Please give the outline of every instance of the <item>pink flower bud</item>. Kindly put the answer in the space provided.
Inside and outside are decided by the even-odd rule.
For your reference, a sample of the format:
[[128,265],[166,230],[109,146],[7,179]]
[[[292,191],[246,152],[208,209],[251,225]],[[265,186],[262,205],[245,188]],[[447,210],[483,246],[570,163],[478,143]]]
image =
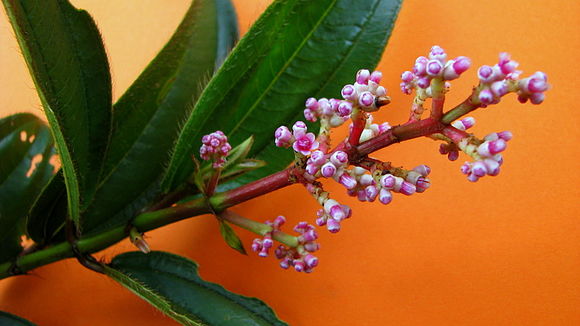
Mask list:
[[365,192],[367,199],[369,202],[373,202],[376,199],[379,192],[379,191],[374,185],[370,185],[365,188]]
[[257,239],[254,239],[251,246],[252,251],[257,252],[261,250],[262,249],[262,245],[261,240]]
[[341,101],[337,108],[337,111],[340,116],[343,117],[349,116],[352,113],[353,107],[352,103],[347,101]]
[[427,63],[426,72],[431,76],[437,76],[442,72],[443,68],[443,66],[440,61],[436,60],[431,60]]
[[301,133],[305,133],[307,130],[307,125],[302,121],[296,121],[292,128],[294,136],[296,137],[297,134]]
[[276,146],[281,147],[289,147],[293,137],[292,133],[291,133],[287,127],[283,126],[281,126],[276,130],[275,135],[275,140]]
[[454,59],[454,62],[444,69],[444,79],[447,80],[452,80],[457,78],[464,72],[469,69],[469,68],[471,64],[471,60],[467,57],[461,56]]
[[444,143],[442,144],[440,144],[439,148],[439,152],[440,154],[444,155],[449,153],[449,145]]
[[304,258],[304,261],[308,267],[313,268],[317,266],[318,264],[318,258],[311,254],[307,254]]
[[357,186],[357,182],[356,179],[351,176],[347,173],[343,173],[339,178],[338,182],[342,185],[347,189],[353,189]]
[[308,251],[309,252],[314,252],[320,249],[320,245],[318,243],[314,242],[308,242],[304,244],[304,249]]
[[426,165],[422,164],[424,165],[419,165],[412,169],[417,172],[422,176],[425,177],[429,175],[431,171],[430,167]]
[[496,139],[498,140],[491,141],[487,141],[483,143],[479,146],[477,150],[478,154],[482,156],[487,157],[497,154],[503,151],[504,151],[507,146],[507,143],[502,139]]
[[291,263],[291,259],[289,258],[285,258],[280,261],[280,267],[284,269],[288,269],[290,267]]
[[319,107],[319,111],[321,115],[327,116],[331,116],[334,112],[331,101],[325,98],[322,98],[318,100]]
[[497,132],[498,137],[506,141],[508,141],[512,139],[513,138],[513,134],[509,131],[503,131],[498,133]]
[[486,168],[487,174],[491,176],[495,176],[499,174],[500,170],[500,165],[497,161],[490,159],[486,159],[482,162],[484,163]]
[[388,122],[381,123],[383,124],[378,125],[378,129],[380,135],[381,134],[391,129],[391,127]]
[[465,162],[461,167],[460,169],[463,174],[469,174],[471,171],[471,164],[469,162]]
[[413,68],[413,73],[418,76],[421,77],[425,75],[426,73],[427,66],[427,62],[429,61],[426,57],[422,56],[416,59],[415,64]]
[[306,108],[310,109],[311,110],[316,111],[318,108],[318,102],[315,98],[311,97],[312,98],[308,98],[305,103]]
[[381,97],[386,96],[387,92],[386,88],[382,86],[378,86],[375,92],[375,94],[377,97]]
[[318,150],[317,150],[312,152],[310,157],[308,161],[310,163],[319,166],[325,163],[326,162],[325,157],[325,155],[322,151]]
[[430,86],[431,80],[429,78],[425,77],[422,77],[417,80],[417,86],[421,88],[426,88]]
[[319,171],[319,166],[314,164],[307,164],[305,168],[305,171],[309,174],[313,176]]
[[373,72],[370,76],[370,81],[375,82],[373,83],[379,84],[381,80],[382,76],[382,73],[379,71],[373,71]]
[[419,193],[421,193],[428,189],[430,186],[430,181],[428,178],[422,177],[418,179],[416,185],[416,191]]
[[363,107],[372,107],[370,106],[374,105],[375,97],[370,92],[366,91],[366,92],[361,93],[359,99],[359,104]]
[[482,104],[487,105],[491,104],[494,100],[494,98],[492,92],[488,89],[483,89],[479,94],[479,96],[478,97]]
[[317,120],[315,112],[310,109],[307,108],[303,111],[305,119],[309,121],[314,122]]
[[337,151],[333,153],[330,158],[330,162],[331,162],[337,167],[343,166],[348,163],[348,156],[346,152],[342,151]]
[[449,161],[454,161],[458,159],[459,157],[459,152],[455,150],[451,151],[447,154],[447,156]]
[[396,181],[394,176],[390,174],[386,174],[381,177],[380,182],[382,187],[388,189],[393,189],[395,185]]
[[402,184],[400,189],[399,192],[405,195],[411,195],[416,192],[416,186],[409,182],[405,181]]
[[478,177],[472,173],[470,174],[468,174],[467,179],[471,182],[477,182],[479,178],[480,177]]
[[382,188],[379,193],[379,201],[383,204],[389,204],[392,200],[392,193],[388,190],[386,188]]
[[475,161],[477,162],[474,162],[471,168],[471,173],[478,177],[482,177],[486,175],[487,174],[487,170],[486,167],[483,162],[479,161]]
[[356,97],[356,90],[354,86],[349,84],[346,84],[342,89],[341,94],[345,100],[349,100],[353,101]]
[[410,83],[414,78],[415,77],[413,73],[409,71],[406,71],[402,73],[401,78],[404,83]]
[[363,85],[367,85],[370,77],[370,71],[366,69],[362,69],[358,71],[356,75],[356,82],[359,84]]
[[508,87],[505,81],[498,81],[491,84],[491,90],[493,94],[497,97],[501,97],[507,94],[508,92]]
[[333,177],[337,170],[336,166],[330,162],[328,162],[322,166],[321,171],[322,176],[328,178]]
[[340,231],[340,223],[334,219],[328,219],[326,224],[328,231],[332,233],[336,233]]
[[543,93],[534,93],[530,95],[530,102],[535,105],[541,104],[544,101],[545,97]]
[[478,77],[481,81],[483,83],[489,83],[493,81],[495,77],[494,75],[494,71],[492,67],[487,65],[482,65],[478,70]]
[[301,272],[304,271],[305,267],[305,265],[303,261],[298,259],[294,259],[292,263],[294,267],[297,272]]

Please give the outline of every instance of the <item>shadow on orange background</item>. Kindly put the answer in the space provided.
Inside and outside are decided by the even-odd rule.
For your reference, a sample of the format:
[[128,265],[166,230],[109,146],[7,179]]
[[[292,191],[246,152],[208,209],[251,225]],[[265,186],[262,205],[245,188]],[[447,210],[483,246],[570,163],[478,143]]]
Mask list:
[[[521,105],[511,95],[496,106],[477,111],[475,133],[481,136],[493,131],[510,130],[516,135],[509,145],[501,175],[470,184],[459,171],[462,161],[449,162],[437,152],[437,144],[425,138],[396,145],[375,154],[379,158],[410,167],[424,162],[432,167],[432,188],[425,193],[406,198],[396,196],[391,205],[354,203],[337,186],[329,185],[339,199],[352,206],[355,213],[338,235],[321,234],[320,266],[310,275],[281,270],[275,260],[237,254],[222,242],[215,219],[207,216],[184,221],[146,234],[153,249],[171,251],[200,262],[202,276],[233,291],[266,300],[290,325],[580,325],[580,223],[578,146],[580,122],[576,107],[580,51],[580,3],[576,1],[406,1],[380,66],[394,103],[377,115],[376,120],[397,124],[406,120],[411,99],[398,91],[400,72],[411,68],[415,56],[426,55],[431,45],[440,44],[452,56],[465,55],[471,57],[475,66],[496,63],[499,51],[510,51],[527,75],[539,69],[548,73],[552,87],[543,106]],[[0,281],[0,309],[15,313],[41,325],[172,325],[176,323],[107,278],[84,269],[71,259],[34,270],[30,275]],[[119,97],[167,40],[190,3],[186,0],[117,1],[77,0],[72,3],[91,12],[103,34],[112,67],[115,97]],[[4,14],[0,19],[0,108],[2,116],[21,111],[41,113],[39,101]],[[317,205],[300,186],[293,186],[235,207],[236,212],[262,221],[283,213],[292,223],[305,219],[313,222]],[[269,1],[237,0],[241,29],[244,33]],[[452,104],[464,99],[476,79],[473,67],[453,87],[446,103]],[[127,240],[97,255],[106,259],[132,248]],[[239,231],[246,245],[253,235]]]

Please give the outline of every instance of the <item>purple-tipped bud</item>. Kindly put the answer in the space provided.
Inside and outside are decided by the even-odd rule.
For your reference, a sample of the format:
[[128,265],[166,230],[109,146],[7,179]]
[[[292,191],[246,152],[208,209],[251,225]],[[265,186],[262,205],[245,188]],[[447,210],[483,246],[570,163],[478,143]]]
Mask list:
[[431,171],[430,167],[426,165],[422,164],[423,165],[419,165],[412,169],[417,172],[422,176],[425,177],[429,175]]
[[352,103],[347,101],[341,101],[337,108],[338,115],[342,116],[340,117],[345,117],[350,115],[352,113],[353,107]]
[[320,166],[326,162],[325,158],[325,154],[321,151],[319,150],[317,150],[312,152],[310,157],[308,161],[309,163]]
[[363,107],[370,107],[374,104],[375,98],[370,92],[366,91],[366,92],[361,93],[359,99],[359,104]]
[[449,153],[447,155],[449,161],[454,161],[458,159],[459,157],[459,152],[455,150],[451,151],[449,151]]
[[418,179],[416,185],[416,191],[419,193],[421,193],[428,189],[430,186],[430,180],[427,178],[422,177]]
[[280,267],[284,269],[288,269],[290,267],[291,263],[291,259],[289,258],[285,258],[280,261]]
[[365,193],[368,201],[371,202],[372,202],[377,198],[379,191],[376,186],[372,185],[370,185],[365,188]]
[[311,97],[312,98],[308,98],[305,103],[306,108],[310,109],[311,110],[315,111],[317,110],[319,106],[318,107],[318,102],[315,98]]
[[477,150],[479,155],[486,157],[492,156],[501,152],[505,150],[507,146],[507,144],[505,140],[501,139],[496,139],[498,140],[491,141],[487,141],[483,143],[479,146]]
[[465,162],[460,168],[461,172],[464,174],[469,174],[471,171],[471,164],[469,162]]
[[356,82],[359,84],[364,85],[368,84],[368,83],[370,76],[371,75],[369,70],[365,69],[362,69],[358,71],[356,75]]
[[317,119],[315,111],[307,108],[303,111],[305,119],[312,122],[315,122]]
[[471,173],[467,175],[467,179],[471,182],[476,182],[480,179],[475,174]]
[[484,164],[488,175],[493,176],[495,176],[499,174],[500,170],[500,165],[497,161],[490,159],[485,159],[483,162]]
[[379,71],[373,71],[370,76],[370,81],[375,82],[373,83],[379,84],[381,80],[382,76],[382,73]]
[[276,130],[275,135],[275,140],[276,146],[281,147],[289,147],[293,139],[293,135],[292,134],[286,126],[281,126]]
[[346,152],[342,151],[336,151],[331,155],[330,160],[334,165],[338,167],[343,166],[348,163],[348,155]]
[[281,245],[275,249],[275,256],[277,259],[281,259],[285,257],[287,253],[287,251],[285,247]]
[[338,182],[342,185],[347,189],[353,189],[357,186],[357,182],[355,178],[346,173],[343,173],[339,178]]
[[389,123],[388,122],[384,122],[384,123],[378,125],[378,130],[380,135],[381,134],[391,129],[391,127]]
[[479,100],[480,100],[482,104],[487,105],[491,104],[494,100],[494,98],[492,92],[488,89],[483,89],[479,94]]
[[326,224],[328,231],[332,233],[336,233],[339,232],[341,227],[339,222],[334,219],[328,219]]
[[307,164],[305,168],[305,171],[309,174],[313,176],[319,171],[319,166],[314,164]]
[[380,190],[379,195],[379,201],[383,204],[389,204],[392,200],[392,193],[388,190],[384,188]]
[[330,208],[330,210],[329,214],[331,218],[335,220],[340,222],[346,218],[346,213],[343,209],[342,205],[335,205]]
[[327,116],[331,116],[334,112],[331,101],[325,98],[321,98],[318,102],[319,106],[319,111],[321,115]]
[[336,166],[330,162],[327,162],[322,166],[321,171],[322,176],[328,178],[333,177],[337,170]]
[[314,242],[308,242],[304,244],[304,249],[308,251],[309,252],[314,252],[320,249],[320,245],[318,243]]
[[430,86],[431,80],[429,78],[425,77],[422,77],[417,80],[417,86],[421,88],[426,88]]
[[443,66],[440,61],[436,60],[431,60],[427,63],[426,72],[431,76],[437,76],[442,72],[443,68]]
[[478,77],[482,83],[489,83],[493,81],[495,77],[493,67],[486,65],[482,65],[478,70]]
[[450,150],[449,149],[449,145],[444,143],[442,144],[440,144],[439,149],[439,153],[443,155],[448,154]]
[[362,186],[366,186],[374,184],[374,181],[372,175],[368,174],[363,174],[359,179],[359,184]]
[[404,83],[410,83],[414,78],[415,77],[413,73],[409,71],[406,71],[402,73],[401,78]]
[[497,134],[499,138],[504,140],[507,141],[511,140],[513,138],[513,134],[509,131],[504,131],[497,133]]
[[265,238],[262,243],[263,248],[266,249],[270,249],[273,245],[273,240],[270,238]]
[[530,95],[530,102],[535,105],[537,105],[543,103],[544,99],[545,99],[545,95],[542,93],[534,93]]
[[308,267],[313,268],[317,266],[318,264],[318,258],[311,254],[307,254],[304,258],[304,261]]
[[341,94],[345,100],[354,100],[356,97],[356,90],[354,86],[349,84],[346,84],[342,89]]
[[445,80],[453,80],[457,78],[471,66],[471,60],[467,57],[461,56],[454,59],[453,63],[448,65],[444,70],[443,76]]
[[292,263],[294,267],[297,272],[301,272],[305,270],[305,265],[303,260],[299,259],[294,259],[292,262]]
[[418,76],[420,77],[425,75],[426,74],[427,62],[429,61],[426,57],[422,56],[421,56],[416,59],[415,64],[413,68],[413,73]]
[[305,133],[307,130],[307,125],[302,121],[296,121],[292,127],[294,136],[296,136],[297,133]]
[[390,174],[386,174],[381,177],[380,182],[382,187],[388,189],[393,189],[396,183],[396,180],[394,176]]
[[409,182],[405,181],[404,181],[401,186],[399,192],[405,195],[411,195],[416,192],[416,186]]
[[497,97],[501,97],[507,94],[508,92],[508,87],[505,81],[498,81],[493,83],[492,83],[490,88],[491,88],[492,93]]
[[325,214],[324,216],[318,217],[315,222],[318,226],[322,226],[326,225],[327,221],[327,217]]
[[485,176],[487,174],[487,170],[486,167],[483,162],[479,161],[477,161],[473,163],[471,167],[471,173],[480,178],[481,177]]
[[262,245],[261,240],[257,239],[254,239],[251,246],[252,251],[257,252],[261,250],[262,249]]

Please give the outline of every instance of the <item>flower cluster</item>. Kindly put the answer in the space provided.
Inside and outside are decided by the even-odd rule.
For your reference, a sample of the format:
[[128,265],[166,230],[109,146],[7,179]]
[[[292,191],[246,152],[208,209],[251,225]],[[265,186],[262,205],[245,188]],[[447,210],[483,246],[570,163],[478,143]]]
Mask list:
[[[310,225],[306,222],[300,222],[294,227],[294,231],[301,234],[296,238],[298,245],[294,247],[287,247],[283,245],[279,245],[275,250],[275,257],[280,260],[280,266],[285,269],[293,266],[298,273],[303,271],[309,273],[318,265],[318,258],[311,254],[319,249],[319,245],[316,241],[318,235],[315,230],[314,226]],[[273,222],[269,221],[264,222],[271,227],[271,231],[265,233],[262,239],[255,238],[252,244],[252,250],[258,253],[259,257],[265,257],[269,256],[270,250],[273,246],[273,238],[275,234],[281,232],[280,228],[286,221],[285,216],[278,216]]]
[[228,142],[227,137],[222,131],[216,131],[212,133],[202,137],[202,145],[200,149],[200,157],[205,160],[213,160],[213,168],[222,168],[226,161],[225,159],[229,152],[232,148]]
[[417,58],[412,71],[405,71],[401,76],[402,82],[400,85],[402,92],[406,94],[411,94],[412,90],[417,88],[424,89],[428,89],[433,79],[438,78],[449,81],[456,79],[471,66],[471,61],[468,57],[461,56],[451,60],[447,60],[447,53],[440,47],[436,45],[432,47],[428,57],[421,56]]
[[[472,183],[486,175],[496,176],[503,161],[502,153],[513,135],[508,131],[489,134],[481,140],[466,131],[476,124],[473,117],[461,117],[478,108],[498,103],[501,97],[511,92],[516,93],[521,103],[530,100],[534,105],[544,101],[544,92],[549,88],[546,75],[540,71],[527,78],[519,79],[518,63],[512,60],[507,52],[500,54],[498,63],[493,66],[481,66],[477,72],[479,84],[465,101],[447,112],[443,112],[446,94],[450,87],[450,82],[466,72],[471,65],[471,60],[463,55],[448,61],[446,52],[440,46],[432,46],[428,57],[421,56],[416,59],[412,71],[405,71],[402,75],[401,90],[407,94],[416,93],[409,120],[402,125],[392,128],[389,123],[373,123],[372,113],[390,102],[385,88],[379,84],[382,77],[380,71],[358,70],[354,82],[343,87],[341,93],[343,99],[308,98],[305,103],[304,115],[307,121],[321,121],[318,134],[309,132],[306,124],[301,121],[295,122],[291,130],[284,125],[275,130],[275,143],[277,147],[292,148],[295,153],[294,165],[289,168],[292,182],[300,182],[321,206],[316,213],[316,225],[327,229],[331,233],[340,232],[343,222],[352,216],[351,208],[334,200],[317,179],[334,180],[346,189],[347,194],[363,202],[378,202],[389,205],[395,192],[407,196],[426,191],[432,185],[429,179],[430,169],[427,165],[420,165],[410,170],[393,166],[391,162],[383,162],[368,156],[369,148],[379,148],[402,140],[423,136],[442,141],[439,151],[453,161],[458,159],[460,151],[471,157],[474,161],[464,163],[460,169]],[[293,266],[296,271],[311,272],[319,260],[311,253],[319,249],[315,227],[302,221],[293,229],[301,235],[294,237],[283,234],[280,230],[286,219],[280,216],[272,222],[266,222],[269,232],[255,231],[264,237],[253,240],[252,249],[263,257],[268,256],[275,240],[285,243],[274,251],[283,269]],[[341,125],[351,119],[349,135],[334,148],[330,148],[330,129]],[[424,104],[431,97],[431,118],[423,121]],[[379,136],[386,133],[391,133],[385,137]]]

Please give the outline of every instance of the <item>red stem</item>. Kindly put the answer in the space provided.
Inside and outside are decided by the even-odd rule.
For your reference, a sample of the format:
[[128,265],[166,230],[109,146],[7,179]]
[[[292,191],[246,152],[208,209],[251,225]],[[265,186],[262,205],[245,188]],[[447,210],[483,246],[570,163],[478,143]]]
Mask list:
[[354,114],[352,118],[353,124],[350,134],[348,138],[349,144],[353,147],[358,145],[360,140],[361,135],[364,129],[366,122],[365,112],[359,111]]

